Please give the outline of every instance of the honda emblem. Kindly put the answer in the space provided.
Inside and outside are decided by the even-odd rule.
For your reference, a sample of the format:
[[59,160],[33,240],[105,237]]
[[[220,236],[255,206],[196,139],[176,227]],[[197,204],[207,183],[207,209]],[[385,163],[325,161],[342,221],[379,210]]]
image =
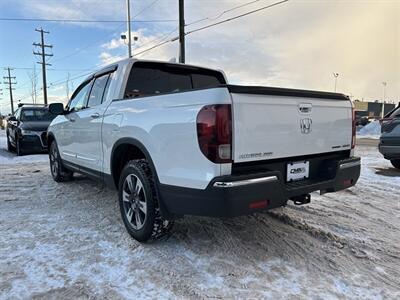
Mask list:
[[301,133],[305,134],[309,134],[312,130],[312,119],[310,118],[305,118],[300,120],[300,125]]

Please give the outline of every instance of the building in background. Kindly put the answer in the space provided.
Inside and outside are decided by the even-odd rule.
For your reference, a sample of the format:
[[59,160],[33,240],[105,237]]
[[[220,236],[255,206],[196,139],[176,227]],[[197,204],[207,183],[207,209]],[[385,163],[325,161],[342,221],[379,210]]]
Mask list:
[[[372,118],[376,118],[378,119],[382,116],[383,103],[380,103],[376,101],[374,102],[363,102],[356,100],[353,102],[356,113],[360,115]],[[396,104],[389,103],[385,103],[384,108],[384,115],[385,115],[391,111],[396,107]]]

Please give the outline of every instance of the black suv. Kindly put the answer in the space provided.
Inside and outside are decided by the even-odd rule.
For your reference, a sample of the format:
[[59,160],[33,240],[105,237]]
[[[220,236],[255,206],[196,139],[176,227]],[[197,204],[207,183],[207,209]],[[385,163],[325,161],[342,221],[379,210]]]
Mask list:
[[14,115],[9,117],[7,121],[6,136],[7,134],[7,146],[9,151],[16,150],[17,155],[22,155],[27,152],[42,152],[47,150],[47,128],[51,122],[56,116],[50,113],[47,106],[42,105],[24,104],[20,104],[18,109],[15,111]]
[[380,138],[379,151],[383,154],[385,158],[391,161],[392,165],[396,168],[400,169],[400,103],[399,106],[387,114],[381,121],[381,131],[382,133]]

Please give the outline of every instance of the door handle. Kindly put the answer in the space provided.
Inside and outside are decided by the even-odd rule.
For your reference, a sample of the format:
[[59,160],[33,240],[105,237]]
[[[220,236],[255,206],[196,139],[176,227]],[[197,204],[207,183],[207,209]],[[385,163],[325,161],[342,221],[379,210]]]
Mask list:
[[90,116],[95,119],[95,118],[99,118],[100,116],[100,114],[98,113],[94,113]]
[[70,116],[69,121],[74,122],[75,122],[75,118],[71,117]]

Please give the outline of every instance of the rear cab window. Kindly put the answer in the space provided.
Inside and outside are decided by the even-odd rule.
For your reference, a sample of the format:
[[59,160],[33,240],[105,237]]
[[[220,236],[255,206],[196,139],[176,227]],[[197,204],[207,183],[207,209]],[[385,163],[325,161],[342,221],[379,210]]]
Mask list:
[[131,70],[128,80],[124,96],[124,98],[130,98],[155,95],[162,94],[182,92],[198,89],[217,87],[226,83],[225,79],[221,72],[212,70],[188,66],[163,63],[135,62]]

